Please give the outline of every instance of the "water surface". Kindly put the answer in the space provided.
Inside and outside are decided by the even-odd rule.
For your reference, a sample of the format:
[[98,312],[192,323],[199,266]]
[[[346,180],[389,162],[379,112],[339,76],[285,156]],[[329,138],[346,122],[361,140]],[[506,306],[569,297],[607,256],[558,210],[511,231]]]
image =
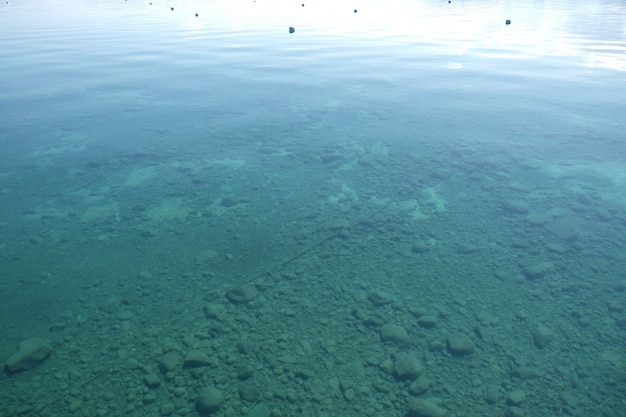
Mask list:
[[624,234],[626,223],[626,7],[622,1],[340,1],[290,2],[279,0],[205,2],[183,1],[10,1],[0,6],[0,330],[0,356],[8,361],[20,341],[39,336],[53,347],[52,355],[29,370],[5,373],[0,396],[6,415],[191,415],[206,413],[198,402],[203,388],[216,387],[225,398],[214,415],[409,415],[422,405],[437,415],[625,415],[626,325]]

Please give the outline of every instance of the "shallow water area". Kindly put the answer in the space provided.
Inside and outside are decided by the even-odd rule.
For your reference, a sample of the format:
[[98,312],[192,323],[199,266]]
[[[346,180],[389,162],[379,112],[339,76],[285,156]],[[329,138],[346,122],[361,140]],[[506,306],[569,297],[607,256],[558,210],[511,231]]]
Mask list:
[[626,7],[622,1],[335,1],[295,2],[279,0],[193,1],[9,1],[0,6],[0,358],[5,365],[0,381],[0,416],[106,415],[223,416],[339,415],[344,416],[623,416],[626,409],[626,233]]

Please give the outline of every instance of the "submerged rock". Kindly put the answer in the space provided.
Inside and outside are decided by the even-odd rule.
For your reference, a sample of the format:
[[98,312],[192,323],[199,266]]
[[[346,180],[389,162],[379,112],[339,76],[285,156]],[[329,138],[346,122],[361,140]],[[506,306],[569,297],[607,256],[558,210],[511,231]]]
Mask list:
[[555,337],[555,333],[549,328],[543,325],[538,325],[533,334],[534,343],[537,347],[542,349],[546,347]]
[[553,270],[554,268],[553,264],[549,262],[543,262],[535,264],[526,266],[523,270],[524,276],[529,280],[534,280],[542,278],[547,274]]
[[184,367],[200,367],[210,365],[212,362],[208,355],[204,352],[199,350],[192,350],[187,353],[184,359]]
[[449,335],[447,339],[447,343],[449,351],[454,355],[458,356],[462,356],[470,354],[474,351],[475,346],[472,340],[466,335],[462,333],[458,332]]
[[197,409],[200,415],[207,415],[212,414],[219,410],[222,405],[224,401],[224,397],[223,393],[216,388],[212,387],[205,387],[200,390],[198,394]]
[[235,287],[228,290],[226,295],[229,300],[236,303],[244,304],[249,302],[253,300],[257,295],[257,291],[254,285],[249,284]]
[[516,200],[507,200],[502,203],[502,208],[506,211],[510,213],[517,214],[528,214],[529,210],[528,204],[522,201]]
[[428,400],[419,398],[412,398],[409,402],[408,416],[415,417],[441,417],[445,415],[445,410],[440,407],[434,403]]
[[399,345],[409,345],[411,342],[408,334],[406,330],[402,326],[391,324],[384,324],[381,328],[381,340],[384,342],[391,342],[395,343]]
[[381,290],[376,289],[369,293],[368,298],[372,304],[377,306],[381,306],[389,304],[393,301],[393,296],[386,292]]
[[414,353],[404,352],[397,355],[395,359],[394,366],[394,373],[398,379],[403,380],[416,380],[423,371],[423,366]]
[[34,337],[20,342],[18,349],[5,363],[5,370],[10,373],[14,373],[34,368],[36,366],[48,357],[52,353],[53,349],[51,345],[40,337]]

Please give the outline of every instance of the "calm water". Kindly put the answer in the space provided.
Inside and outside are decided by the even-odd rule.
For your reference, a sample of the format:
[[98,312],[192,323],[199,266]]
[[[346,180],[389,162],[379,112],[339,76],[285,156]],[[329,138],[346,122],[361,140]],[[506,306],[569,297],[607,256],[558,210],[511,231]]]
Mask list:
[[[11,1],[0,4],[0,358],[14,365],[18,342],[39,336],[53,352],[44,360],[6,367],[0,383],[0,416],[43,415],[394,416],[561,416],[626,416],[626,61],[626,4],[622,1],[298,1]],[[205,406],[212,392],[216,407]]]

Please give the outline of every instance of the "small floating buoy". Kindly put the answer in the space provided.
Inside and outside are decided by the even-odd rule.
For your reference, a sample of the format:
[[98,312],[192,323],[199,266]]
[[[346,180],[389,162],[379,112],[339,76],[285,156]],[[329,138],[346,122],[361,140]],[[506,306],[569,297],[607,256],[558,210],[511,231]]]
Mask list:
[[289,33],[292,34],[295,32],[295,28],[293,27],[289,27]]
[[509,19],[508,18],[505,22],[506,25],[510,25],[511,24],[511,20]]

